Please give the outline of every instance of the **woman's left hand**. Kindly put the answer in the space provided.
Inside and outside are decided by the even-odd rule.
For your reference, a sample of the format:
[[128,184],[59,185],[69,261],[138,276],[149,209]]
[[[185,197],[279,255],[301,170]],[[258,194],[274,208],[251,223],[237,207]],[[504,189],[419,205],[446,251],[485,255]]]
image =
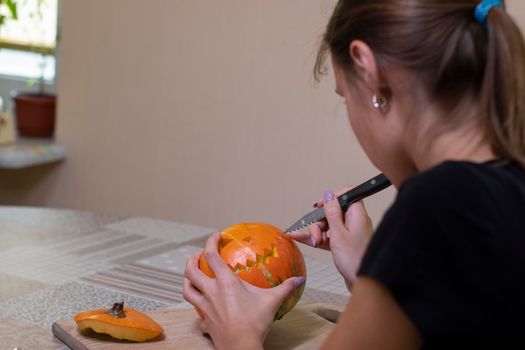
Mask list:
[[262,345],[272,323],[277,310],[283,301],[298,287],[302,285],[305,281],[303,277],[294,277],[288,279],[278,286],[270,289],[258,288],[242,280],[227,266],[218,253],[218,243],[221,237],[220,233],[215,233],[208,239],[203,254],[216,277],[211,278],[204,274],[198,267],[199,254],[189,258],[186,267],[183,295],[186,300],[197,308],[203,313],[204,317],[200,325],[202,332],[210,335],[217,349],[262,349]]

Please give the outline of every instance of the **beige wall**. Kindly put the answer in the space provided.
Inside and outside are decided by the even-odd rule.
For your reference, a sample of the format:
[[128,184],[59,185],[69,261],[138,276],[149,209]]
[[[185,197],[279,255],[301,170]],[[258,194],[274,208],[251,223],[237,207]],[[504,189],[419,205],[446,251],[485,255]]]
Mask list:
[[[342,102],[335,94],[332,78],[327,78],[316,88],[310,80],[317,39],[327,20],[333,1],[329,0],[152,0],[147,2],[136,0],[63,0],[59,76],[59,107],[57,140],[67,146],[70,158],[62,165],[12,172],[0,171],[0,204],[40,205],[73,208],[127,215],[138,215],[169,219],[217,228],[241,221],[254,220],[286,226],[305,212],[327,187],[337,188],[364,180],[378,173],[368,162],[350,131]],[[372,217],[377,221],[394,196],[394,191],[390,190],[367,201]],[[513,0],[508,8],[525,15],[523,1]]]
[[514,18],[517,23],[520,27],[523,33],[524,30],[525,32],[525,1],[521,0],[506,0],[505,2],[507,6],[507,10]]

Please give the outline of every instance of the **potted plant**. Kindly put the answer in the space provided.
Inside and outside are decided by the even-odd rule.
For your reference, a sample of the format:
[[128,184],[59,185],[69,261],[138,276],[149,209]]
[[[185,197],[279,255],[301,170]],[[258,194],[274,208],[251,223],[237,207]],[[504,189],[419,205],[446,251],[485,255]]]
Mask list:
[[[56,107],[56,94],[45,93],[45,85],[43,71],[41,67],[42,72],[38,80],[38,91],[35,92],[13,91],[12,96],[14,101],[18,132],[20,136],[35,137],[50,137],[54,134]],[[34,85],[34,81],[29,80],[28,86]]]
[[[38,78],[33,78],[28,81],[28,86],[33,87],[36,83],[38,86],[38,91],[13,91],[11,96],[14,102],[17,127],[19,135],[30,137],[43,137],[47,138],[53,136],[55,124],[55,116],[57,95],[45,92],[45,56],[54,54],[54,48],[37,46],[30,45],[30,51],[41,54],[42,60],[40,66],[40,73]],[[30,18],[43,19],[44,13],[41,7],[47,4],[45,0],[39,0],[35,11],[30,13]],[[11,3],[17,0],[4,0]]]

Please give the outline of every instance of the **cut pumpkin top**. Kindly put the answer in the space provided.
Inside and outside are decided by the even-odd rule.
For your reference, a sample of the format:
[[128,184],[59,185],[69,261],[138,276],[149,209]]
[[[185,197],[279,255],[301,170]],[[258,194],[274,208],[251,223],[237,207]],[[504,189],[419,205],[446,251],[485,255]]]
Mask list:
[[132,308],[125,307],[123,309],[125,317],[117,317],[111,314],[108,314],[108,309],[98,309],[87,311],[80,313],[75,317],[75,321],[78,322],[90,320],[106,323],[114,326],[126,328],[141,329],[147,330],[160,333],[164,333],[162,327],[147,315]]

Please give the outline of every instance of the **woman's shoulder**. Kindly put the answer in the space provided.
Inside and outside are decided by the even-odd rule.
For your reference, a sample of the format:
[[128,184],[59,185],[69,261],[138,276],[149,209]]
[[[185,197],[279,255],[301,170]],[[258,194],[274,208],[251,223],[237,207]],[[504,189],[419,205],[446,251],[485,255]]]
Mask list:
[[477,163],[466,161],[446,161],[428,170],[410,178],[403,183],[399,190],[400,197],[407,197],[411,199],[428,199],[427,195],[436,200],[443,199],[448,201],[452,198],[467,196],[472,200],[478,196],[487,197],[503,197],[509,200],[508,196],[525,201],[525,170],[513,162],[492,160],[487,162]]
[[[522,296],[525,291],[525,286],[518,277],[525,268],[525,259],[522,252],[525,241],[523,230],[525,223],[525,171],[513,163],[488,162],[480,164],[454,161],[443,163],[406,181],[403,185],[393,206],[389,209],[375,233],[362,262],[359,274],[374,278],[386,287],[419,330],[426,337],[439,336],[446,332],[473,329],[483,337],[485,329],[499,329],[501,319],[511,320],[503,323],[503,332],[511,325],[515,325],[525,308]],[[486,283],[491,278],[498,283]]]
[[461,218],[471,221],[478,221],[482,218],[488,222],[506,221],[510,225],[525,224],[522,213],[525,212],[525,171],[515,163],[494,161],[482,163],[476,163],[464,161],[447,161],[407,180],[401,187],[395,202],[391,209],[393,215],[397,216],[402,212],[434,218],[437,212],[442,217],[457,220]]

